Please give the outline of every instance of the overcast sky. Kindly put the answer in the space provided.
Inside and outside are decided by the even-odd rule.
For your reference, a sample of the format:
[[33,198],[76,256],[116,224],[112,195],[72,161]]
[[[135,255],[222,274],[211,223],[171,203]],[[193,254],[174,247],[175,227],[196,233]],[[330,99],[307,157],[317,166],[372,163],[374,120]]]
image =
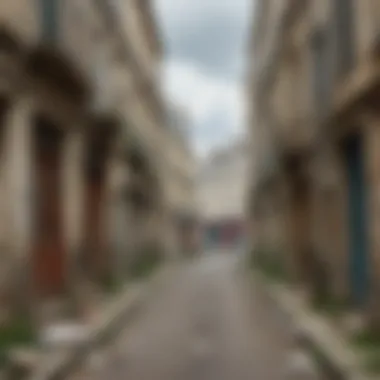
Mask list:
[[166,49],[166,57],[163,69],[164,88],[167,95],[188,108],[193,125],[192,135],[196,150],[199,155],[203,156],[216,146],[223,145],[237,135],[242,133],[245,127],[244,114],[244,99],[242,91],[242,76],[243,76],[248,33],[252,16],[253,0],[154,0]]

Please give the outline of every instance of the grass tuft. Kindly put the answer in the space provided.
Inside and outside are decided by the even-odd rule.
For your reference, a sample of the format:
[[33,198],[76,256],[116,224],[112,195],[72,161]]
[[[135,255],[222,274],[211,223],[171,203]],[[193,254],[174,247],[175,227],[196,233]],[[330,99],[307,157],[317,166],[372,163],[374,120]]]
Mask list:
[[249,256],[249,264],[250,268],[259,270],[261,272],[267,277],[272,280],[281,282],[287,279],[286,273],[282,264],[279,259],[280,255],[264,249],[257,250],[256,249]]
[[138,253],[132,262],[129,269],[131,277],[135,279],[145,278],[151,274],[159,265],[162,261],[163,255],[159,249],[155,247],[150,247],[143,249]]
[[367,372],[371,374],[380,374],[380,332],[375,332],[368,328],[367,328],[355,334],[352,338],[352,343],[355,347],[360,349],[363,356],[363,369]]
[[19,346],[23,346],[30,345],[36,342],[37,338],[36,331],[31,322],[23,318],[14,318],[10,323],[0,327],[0,368],[4,368],[7,364],[9,359],[8,356],[11,349]]

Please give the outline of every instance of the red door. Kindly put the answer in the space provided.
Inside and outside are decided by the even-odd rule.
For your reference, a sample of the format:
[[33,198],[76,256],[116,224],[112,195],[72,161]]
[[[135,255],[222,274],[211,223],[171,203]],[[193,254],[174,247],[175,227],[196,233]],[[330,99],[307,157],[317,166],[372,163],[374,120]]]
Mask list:
[[35,220],[36,224],[35,233],[34,258],[36,283],[40,295],[45,296],[49,296],[56,295],[64,291],[65,277],[65,254],[63,230],[62,199],[62,137],[58,130],[48,124],[37,125],[35,133],[34,150],[36,160],[35,164]]

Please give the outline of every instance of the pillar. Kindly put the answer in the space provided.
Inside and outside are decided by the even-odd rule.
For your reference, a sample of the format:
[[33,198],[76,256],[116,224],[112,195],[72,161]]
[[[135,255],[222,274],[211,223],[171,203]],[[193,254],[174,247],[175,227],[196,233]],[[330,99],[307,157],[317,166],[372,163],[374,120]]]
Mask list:
[[81,293],[83,281],[83,274],[80,261],[83,231],[83,207],[84,163],[84,132],[74,126],[66,135],[63,151],[63,184],[64,188],[63,195],[63,200],[64,232],[68,264],[67,279],[68,287],[77,312],[79,307],[84,301],[85,296]]
[[5,119],[4,160],[5,189],[8,205],[5,210],[7,214],[1,216],[6,218],[7,228],[7,245],[12,256],[12,268],[10,272],[12,293],[11,300],[14,312],[35,317],[33,314],[35,297],[31,258],[32,234],[32,209],[33,205],[32,192],[32,180],[31,122],[34,107],[31,98],[20,96],[13,101]]
[[118,148],[115,146],[111,149],[109,158],[106,167],[106,200],[105,205],[107,215],[105,219],[105,225],[108,243],[110,249],[111,271],[111,275],[118,280],[123,280],[126,275],[127,261],[128,241],[131,235],[129,230],[131,226],[129,222],[129,210],[124,195],[128,182],[128,169],[126,163],[118,153]]

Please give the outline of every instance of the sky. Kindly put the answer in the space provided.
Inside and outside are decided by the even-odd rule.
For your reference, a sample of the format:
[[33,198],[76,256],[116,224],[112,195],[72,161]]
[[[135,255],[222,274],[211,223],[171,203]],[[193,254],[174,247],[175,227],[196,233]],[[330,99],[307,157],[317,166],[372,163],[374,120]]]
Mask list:
[[244,91],[243,87],[248,35],[253,11],[253,0],[154,0],[165,48],[165,55],[162,70],[163,89],[167,97],[186,109],[191,126],[191,136],[197,156],[203,157],[216,147],[224,145],[243,133],[245,128],[245,120]]

